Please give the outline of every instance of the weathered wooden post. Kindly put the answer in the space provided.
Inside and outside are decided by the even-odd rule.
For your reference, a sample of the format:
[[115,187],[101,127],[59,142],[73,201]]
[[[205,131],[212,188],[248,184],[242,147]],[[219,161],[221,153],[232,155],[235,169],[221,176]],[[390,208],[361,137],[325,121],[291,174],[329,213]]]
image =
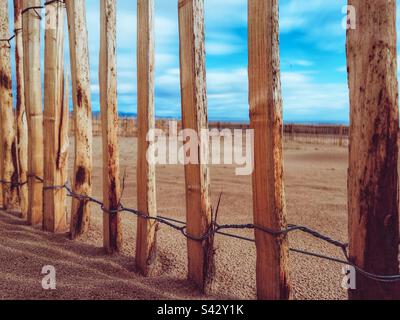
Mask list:
[[[86,4],[85,0],[66,0],[69,33],[70,49],[70,56],[74,112],[75,152],[73,182],[72,188],[74,193],[90,196],[92,192],[92,142],[93,138],[92,125],[92,107],[90,89],[89,64],[88,35],[86,25]],[[71,238],[74,239],[82,235],[88,231],[90,220],[90,203],[84,199],[73,199],[72,203],[71,218]]]
[[67,132],[68,124],[68,105],[64,105],[65,101],[64,82],[64,17],[65,13],[64,6],[61,2],[56,1],[46,6],[45,56],[44,99],[44,160],[45,164],[44,177],[44,194],[43,229],[50,232],[64,232],[67,226],[66,215],[66,191],[62,188],[53,188],[51,187],[64,185],[67,179],[67,166],[68,144]]
[[[15,141],[15,133],[13,105],[10,49],[7,42],[2,42],[0,46],[0,117],[1,147],[0,151],[1,163],[1,179],[3,180],[2,189],[3,208],[6,210],[15,208],[18,203],[18,178],[17,147]],[[8,0],[0,0],[0,39],[7,39],[10,37],[9,22]]]
[[[256,225],[278,231],[287,228],[283,178],[282,135],[283,131],[279,47],[278,0],[248,0],[249,64],[249,94],[251,127],[254,131],[254,153],[253,196],[254,220]],[[260,231],[256,231],[257,263],[257,291],[259,299],[277,300],[290,298],[290,291],[288,265],[288,241],[286,235],[275,237]]]
[[[193,129],[199,136],[202,129],[208,129],[206,86],[205,53],[204,32],[204,0],[179,0],[178,6],[179,10],[180,54],[181,89],[183,129]],[[207,162],[196,164],[190,163],[185,166],[187,225],[187,233],[195,237],[203,236],[210,228],[212,221],[212,209],[210,201],[210,184],[208,166]],[[212,239],[208,238],[202,241],[196,241],[188,239],[188,276],[202,291],[208,291],[214,270],[213,244]],[[199,145],[199,155],[203,153]]]
[[122,246],[122,234],[120,217],[120,213],[114,212],[120,208],[121,189],[119,173],[118,121],[117,98],[116,35],[116,0],[101,0],[100,15],[100,63],[99,68],[100,90],[101,117],[103,148],[103,200],[104,204],[103,225],[103,237],[104,247],[107,252],[111,253],[120,251]]
[[[399,234],[398,179],[398,136],[399,124],[398,101],[396,24],[396,1],[376,0],[373,5],[367,5],[361,0],[349,0],[348,4],[355,8],[356,16],[356,28],[347,30],[347,56],[349,75],[350,103],[350,144],[348,188],[349,232],[350,241],[349,246],[351,261],[368,272],[379,275],[394,275],[399,273]],[[349,290],[350,299],[400,299],[400,287],[398,283],[387,283],[371,280],[357,273],[356,290]]]
[[[147,157],[149,146],[147,139],[147,133],[155,128],[154,103],[154,56],[155,52],[154,39],[154,0],[139,0],[137,10],[138,17],[137,22],[138,39],[137,46],[137,67],[138,73],[137,77],[138,93],[138,126],[137,191],[138,207],[139,211],[146,215],[154,217],[157,215],[156,210],[156,194],[155,167],[154,163],[149,163]],[[153,220],[146,220],[139,217],[137,227],[136,260],[136,265],[143,275],[148,275],[150,272],[156,257],[156,222]]]
[[28,222],[33,225],[37,225],[42,222],[43,214],[43,184],[41,180],[43,177],[44,161],[43,144],[43,117],[40,62],[40,31],[41,21],[37,11],[30,9],[32,7],[38,7],[42,4],[40,0],[25,0],[23,3],[23,36],[25,95],[25,99],[28,121],[28,134],[29,138],[28,149],[28,168],[29,172],[28,177],[29,199]]
[[16,89],[16,134],[19,182],[22,184],[19,187],[19,201],[22,219],[27,219],[28,215],[28,185],[25,183],[28,179],[28,127],[25,103],[23,57],[22,17],[22,5],[20,0],[14,0],[14,19],[15,41],[15,57],[16,79],[17,88]]

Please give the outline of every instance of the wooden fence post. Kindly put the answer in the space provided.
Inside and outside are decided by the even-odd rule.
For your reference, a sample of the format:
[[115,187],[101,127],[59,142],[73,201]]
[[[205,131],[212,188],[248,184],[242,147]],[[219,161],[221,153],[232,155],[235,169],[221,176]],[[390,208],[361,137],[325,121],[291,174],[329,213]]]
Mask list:
[[[16,183],[18,183],[18,171],[17,147],[15,141],[15,132],[13,106],[12,86],[11,65],[11,60],[10,49],[7,42],[0,43],[0,104],[1,108],[0,113],[1,151],[0,155],[1,159],[1,179],[3,180],[2,189],[3,208],[6,210],[15,208],[18,203],[18,187]],[[9,22],[8,0],[2,0],[0,6],[0,39],[6,39],[10,37]]]
[[[350,142],[348,190],[349,226],[349,248],[351,261],[368,272],[380,275],[394,275],[399,273],[399,240],[398,173],[398,134],[399,126],[396,33],[396,1],[376,0],[373,5],[366,5],[364,0],[349,0],[349,5],[353,5],[357,12],[356,29],[347,30],[347,56],[349,75],[350,103]],[[400,283],[387,283],[370,280],[357,272],[356,290],[349,290],[349,299],[400,299]]]
[[[42,222],[43,214],[43,183],[39,180],[43,178],[44,161],[43,144],[43,118],[41,80],[40,63],[40,34],[41,22],[40,18],[35,10],[27,10],[23,15],[23,37],[25,94],[25,98],[28,121],[28,134],[29,138],[28,149],[28,177],[29,199],[28,222],[33,225],[37,225]],[[32,7],[37,7],[41,5],[41,0],[25,0],[23,3],[23,10]]]
[[[93,138],[92,125],[92,107],[90,89],[89,64],[88,35],[86,25],[86,0],[66,0],[66,4],[68,21],[70,48],[70,56],[74,112],[75,153],[74,166],[74,175],[72,188],[74,193],[90,196],[92,192],[92,142]],[[86,233],[88,230],[90,222],[90,203],[83,199],[73,199],[72,203],[71,218],[71,238],[74,239]]]
[[28,185],[24,183],[28,180],[28,128],[26,111],[25,106],[24,80],[23,57],[22,17],[22,5],[20,0],[14,0],[14,21],[15,43],[15,58],[16,80],[17,87],[16,92],[16,134],[19,182],[23,183],[19,187],[19,201],[22,219],[27,219],[28,215]]
[[[179,0],[178,6],[179,10],[180,54],[181,89],[183,128],[195,130],[199,135],[202,129],[208,129],[206,86],[205,53],[204,32],[204,0]],[[212,222],[212,209],[210,201],[210,184],[208,166],[207,162],[198,164],[185,164],[187,230],[188,234],[197,237],[201,236],[209,230]],[[211,238],[202,241],[195,241],[188,239],[188,276],[202,291],[208,291],[214,271],[213,242]]]
[[[249,62],[249,92],[251,127],[254,131],[254,153],[253,196],[254,220],[256,225],[278,231],[287,228],[283,178],[282,133],[283,129],[280,73],[279,40],[278,0],[248,0]],[[277,300],[290,298],[290,291],[288,265],[288,242],[286,236],[274,237],[260,231],[256,231],[257,263],[257,293],[259,299]]]
[[44,176],[44,192],[43,229],[50,232],[64,232],[67,226],[66,215],[66,193],[65,189],[53,189],[52,186],[63,186],[67,179],[67,167],[68,139],[66,139],[66,132],[68,125],[68,105],[64,105],[65,101],[64,82],[64,5],[60,2],[56,1],[46,6],[45,56],[44,101],[44,161],[45,165]]
[[116,0],[101,0],[100,16],[101,14],[100,29],[100,63],[99,68],[100,90],[101,117],[103,148],[103,198],[105,211],[103,215],[103,233],[104,247],[108,253],[120,252],[122,245],[122,230],[120,213],[111,212],[119,209],[121,197],[121,189],[119,171],[118,123],[117,98],[116,38]]
[[[138,0],[137,19],[138,42],[137,47],[137,69],[138,74],[137,78],[138,94],[138,108],[137,115],[138,119],[137,190],[138,208],[140,212],[149,216],[156,217],[156,195],[155,164],[147,162],[147,155],[149,147],[147,140],[147,135],[150,130],[154,129],[155,125],[154,108],[154,18],[154,0]],[[156,221],[139,218],[137,226],[136,264],[141,273],[145,275],[149,274],[156,258]]]

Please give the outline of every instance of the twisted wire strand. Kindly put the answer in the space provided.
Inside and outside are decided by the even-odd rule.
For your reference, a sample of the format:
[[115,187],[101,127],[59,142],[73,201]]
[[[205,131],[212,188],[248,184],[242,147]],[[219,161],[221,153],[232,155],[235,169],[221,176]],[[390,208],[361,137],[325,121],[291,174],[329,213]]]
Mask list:
[[[322,254],[303,250],[296,248],[290,248],[289,250],[294,253],[321,259],[353,267],[358,273],[372,280],[382,282],[396,282],[400,281],[400,275],[379,275],[371,273],[359,267],[351,261],[347,251],[348,244],[334,239],[308,227],[291,224],[286,228],[281,230],[274,230],[252,224],[218,224],[216,220],[218,210],[221,199],[220,197],[215,215],[215,219],[205,233],[199,236],[190,235],[187,231],[187,223],[177,219],[160,215],[154,216],[149,216],[135,209],[126,207],[120,202],[117,209],[110,209],[105,207],[103,202],[89,195],[75,193],[67,181],[64,185],[46,186],[43,187],[44,190],[57,190],[55,191],[65,190],[68,197],[89,203],[97,204],[103,212],[113,215],[120,213],[126,213],[134,215],[139,218],[154,221],[155,223],[164,225],[179,232],[188,239],[201,242],[213,237],[217,234],[222,236],[244,241],[255,243],[255,239],[246,237],[236,234],[229,233],[228,230],[252,230],[262,232],[273,237],[279,237],[286,236],[292,233],[299,232],[313,237],[335,247],[340,249],[345,259],[342,259]],[[43,178],[31,174],[27,177],[34,179],[40,183],[45,183]],[[0,183],[19,185],[24,185],[28,182],[18,183],[5,182],[0,180]]]
[[[45,2],[43,6],[32,6],[24,8],[21,12],[21,16],[33,10],[39,20],[43,19],[42,18],[42,14],[38,11],[43,9],[47,6],[55,3],[59,3],[65,6],[65,0],[50,0]],[[7,38],[0,39],[0,43],[5,42],[7,43],[7,48],[11,48],[11,41],[15,39],[17,33],[23,30],[22,29],[21,27],[20,29],[16,29],[14,30],[14,34]]]

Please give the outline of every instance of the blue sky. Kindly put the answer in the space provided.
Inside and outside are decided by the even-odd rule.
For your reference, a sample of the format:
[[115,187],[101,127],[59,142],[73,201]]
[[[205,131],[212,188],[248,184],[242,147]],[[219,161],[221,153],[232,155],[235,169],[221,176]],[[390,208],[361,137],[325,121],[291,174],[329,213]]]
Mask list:
[[[282,87],[284,100],[284,120],[290,122],[348,122],[348,96],[345,51],[345,31],[342,27],[342,7],[346,4],[346,0],[280,0],[281,57]],[[210,120],[248,120],[247,43],[247,0],[205,0],[207,68],[207,82],[209,109]],[[156,116],[180,117],[179,54],[177,8],[177,0],[156,0]],[[119,110],[125,112],[136,112],[136,1],[126,0],[117,0],[118,86]],[[99,0],[87,0],[87,18],[88,24],[92,90],[93,110],[99,110],[98,64],[99,48]]]

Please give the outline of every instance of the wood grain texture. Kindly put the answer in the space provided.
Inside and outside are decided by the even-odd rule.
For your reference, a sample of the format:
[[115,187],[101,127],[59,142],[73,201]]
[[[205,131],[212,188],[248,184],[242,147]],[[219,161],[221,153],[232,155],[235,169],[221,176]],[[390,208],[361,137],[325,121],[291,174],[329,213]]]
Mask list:
[[[149,143],[147,140],[147,135],[149,131],[155,128],[154,101],[154,66],[155,53],[154,32],[154,0],[138,0],[138,22],[137,66],[138,74],[137,78],[138,94],[138,142],[137,175],[137,188],[138,210],[143,213],[149,216],[156,217],[156,192],[155,165],[147,161],[147,156],[149,148]],[[156,258],[156,229],[157,225],[156,221],[138,218],[137,231],[136,254],[136,264],[141,273],[146,276],[150,274]]]
[[[204,129],[208,129],[206,86],[204,20],[204,0],[179,0],[178,6],[179,14],[180,53],[181,89],[183,128],[194,130],[199,133]],[[187,232],[194,236],[201,236],[209,230],[212,218],[212,209],[210,201],[210,183],[208,163],[185,164],[186,200],[187,224]],[[188,240],[188,278],[194,282],[202,291],[209,291],[214,271],[213,242],[211,238],[203,241]],[[208,150],[199,150],[200,154],[208,153]]]
[[[18,182],[18,170],[17,147],[15,141],[15,131],[13,107],[12,82],[11,65],[11,49],[6,42],[0,43],[0,103],[1,107],[0,112],[1,145],[0,152],[1,179],[6,182],[2,186],[2,205],[5,210],[15,209],[18,204],[18,186],[10,184]],[[10,37],[9,22],[8,0],[0,0],[0,39],[6,39]]]
[[[287,228],[283,175],[282,135],[283,131],[279,47],[278,0],[268,0],[264,1],[248,0],[249,79],[250,123],[254,133],[253,201],[254,223],[259,226],[278,231]],[[264,300],[282,300],[290,298],[290,291],[288,265],[288,241],[286,236],[278,237],[272,237],[262,232],[256,231],[257,262],[256,266],[257,292],[258,298]]]
[[45,63],[44,67],[45,71],[44,80],[44,160],[45,164],[44,179],[44,194],[43,229],[50,232],[64,232],[67,226],[66,213],[66,193],[65,189],[47,189],[47,187],[58,186],[62,186],[67,180],[67,169],[68,139],[64,139],[67,135],[68,121],[68,105],[66,105],[64,87],[64,18],[65,12],[64,5],[59,2],[54,2],[46,7],[46,13],[47,27],[45,33]]
[[[92,106],[90,90],[89,63],[88,34],[86,24],[86,2],[83,0],[66,0],[70,47],[70,55],[72,87],[74,110],[75,145],[74,164],[73,183],[72,188],[74,193],[91,196],[92,191],[92,144]],[[71,238],[74,239],[80,237],[88,231],[90,222],[90,203],[85,200],[79,199],[73,199],[72,203],[71,218]]]
[[[398,173],[398,132],[399,124],[398,101],[396,15],[396,0],[377,0],[372,3],[359,0],[349,0],[349,4],[355,7],[357,15],[355,30],[349,29],[347,33],[347,53],[350,99],[350,144],[348,188],[349,232],[350,241],[349,246],[351,262],[369,272],[380,275],[393,275],[399,273],[399,240]],[[349,295],[351,299],[400,299],[400,287],[398,283],[385,283],[368,280],[358,273],[356,290],[350,290]]]
[[[149,131],[155,128],[154,107],[154,56],[155,52],[154,35],[154,0],[138,0],[138,23],[137,27],[138,33],[137,59],[138,77],[138,138],[137,191],[138,207],[139,211],[149,216],[153,217],[157,217],[156,194],[155,165],[147,161],[147,153],[149,149],[149,142],[147,142],[147,135]],[[156,233],[157,223],[153,220],[147,220],[138,218],[136,248],[136,266],[144,276],[151,274],[155,261],[157,253],[156,240]]]
[[[28,10],[23,16],[23,40],[24,62],[25,96],[25,100],[28,119],[28,134],[29,138],[28,149],[28,180],[29,196],[28,222],[33,225],[37,225],[42,223],[43,215],[43,183],[36,178],[43,178],[44,163],[43,142],[43,116],[41,75],[40,52],[40,38],[41,20],[33,10]],[[41,0],[23,0],[23,9],[34,6],[41,6]]]
[[[22,4],[20,0],[14,0],[14,19],[15,41],[15,71],[17,88],[16,89],[16,109],[15,113],[16,121],[16,139],[17,147],[18,169],[18,177],[20,182],[26,182],[28,179],[28,129],[27,116],[25,106],[25,96],[23,56],[22,16]],[[22,219],[27,219],[28,215],[28,184],[20,185],[18,189],[19,197],[19,203]]]
[[[117,83],[116,48],[116,0],[100,0],[100,62],[99,67],[100,95],[103,153],[103,196],[104,208],[109,211],[118,210],[121,198],[121,189],[119,171],[119,158],[118,135]],[[103,217],[103,233],[104,247],[107,252],[111,253],[120,251],[122,247],[122,230],[120,213],[114,213],[104,212]]]

